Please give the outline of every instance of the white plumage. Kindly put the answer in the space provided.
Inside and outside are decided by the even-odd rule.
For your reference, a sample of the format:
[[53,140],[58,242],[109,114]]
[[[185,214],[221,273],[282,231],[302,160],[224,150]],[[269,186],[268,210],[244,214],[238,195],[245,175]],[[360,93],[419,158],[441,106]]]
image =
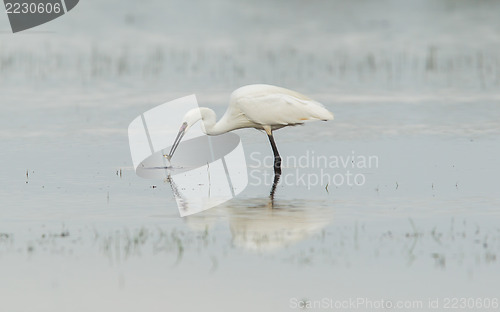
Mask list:
[[[257,84],[241,87],[234,91],[231,95],[229,107],[220,121],[229,129],[233,126],[238,126],[238,128],[245,128],[250,127],[266,130],[267,125],[273,130],[281,128],[285,126],[301,124],[309,120],[331,120],[335,117],[321,104],[300,93],[287,89],[271,85]],[[210,135],[209,126],[205,123],[206,128],[206,133]]]
[[216,135],[242,128],[254,128],[267,131],[275,157],[275,172],[280,173],[280,164],[281,160],[272,135],[272,131],[288,126],[300,124],[310,120],[332,120],[335,116],[321,104],[300,93],[287,89],[275,86],[262,84],[256,84],[240,87],[231,94],[229,107],[221,119],[217,123],[215,112],[208,108],[196,108],[187,112],[183,120],[182,126],[167,158],[171,158],[184,134],[191,126],[201,119],[203,123],[202,128],[207,135]]

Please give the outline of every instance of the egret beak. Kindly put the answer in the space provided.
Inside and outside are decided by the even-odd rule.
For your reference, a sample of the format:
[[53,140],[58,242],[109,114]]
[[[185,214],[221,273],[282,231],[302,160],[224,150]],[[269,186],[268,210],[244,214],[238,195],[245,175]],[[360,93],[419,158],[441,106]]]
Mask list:
[[185,121],[180,128],[180,129],[175,139],[170,151],[168,155],[165,155],[166,158],[170,161],[174,153],[183,137],[185,133],[185,131],[187,127],[187,123]]

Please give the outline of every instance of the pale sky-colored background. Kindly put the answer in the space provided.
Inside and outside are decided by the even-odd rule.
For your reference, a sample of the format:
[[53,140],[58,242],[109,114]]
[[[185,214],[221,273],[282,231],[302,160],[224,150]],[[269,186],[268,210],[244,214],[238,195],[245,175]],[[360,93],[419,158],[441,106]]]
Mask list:
[[[375,299],[418,300],[455,296],[481,298],[497,296],[500,243],[498,184],[500,117],[500,36],[499,3],[495,1],[358,1],[354,2],[324,1],[84,1],[58,20],[19,34],[11,34],[6,15],[0,13],[0,158],[0,303],[8,311],[257,311],[290,311],[289,298],[309,299],[366,297]],[[269,211],[267,197],[271,185],[251,185],[235,200],[191,218],[180,219],[170,186],[162,181],[143,180],[133,173],[127,139],[127,125],[139,114],[169,100],[195,93],[201,105],[213,108],[219,116],[224,112],[231,91],[248,83],[270,83],[298,90],[325,104],[335,114],[336,120],[277,131],[276,139],[282,155],[303,156],[308,150],[318,155],[378,155],[380,167],[364,171],[368,181],[362,187],[340,187],[281,185],[276,192],[275,209]],[[239,130],[247,157],[256,150],[264,157],[271,153],[265,135],[253,130]],[[317,174],[319,168],[284,168],[284,174]],[[273,171],[248,162],[256,176]],[[329,168],[328,174],[343,173]]]

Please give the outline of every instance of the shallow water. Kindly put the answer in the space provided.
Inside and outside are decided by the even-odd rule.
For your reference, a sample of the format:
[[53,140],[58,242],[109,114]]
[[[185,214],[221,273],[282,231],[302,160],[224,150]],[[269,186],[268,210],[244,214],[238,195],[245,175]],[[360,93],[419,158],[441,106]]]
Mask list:
[[[236,4],[226,1],[188,3],[151,1],[137,7],[84,1],[68,15],[44,26],[22,35],[0,34],[0,154],[3,161],[0,190],[0,298],[5,311],[163,311],[173,309],[184,311],[290,311],[296,301],[358,298],[427,301],[438,297],[441,310],[446,297],[496,298],[500,245],[498,180],[500,123],[498,3],[489,1],[474,3],[447,1],[357,3],[327,2],[286,2]],[[269,197],[273,177],[269,158],[271,151],[264,134],[251,130],[238,130],[246,154],[250,184],[237,198],[202,213],[181,219],[170,185],[162,180],[145,180],[134,175],[127,138],[127,125],[143,111],[178,97],[196,92],[200,105],[212,107],[221,116],[233,88],[256,81],[296,88],[325,104],[337,116],[333,122],[310,124],[276,131],[276,141],[284,159],[283,174],[272,202]],[[299,163],[302,156],[308,159],[335,156],[341,162],[356,156],[376,156],[377,162],[365,167],[346,165]],[[332,179],[337,173],[346,178],[347,172],[365,177],[363,185],[336,185]],[[9,29],[3,18],[0,29]]]

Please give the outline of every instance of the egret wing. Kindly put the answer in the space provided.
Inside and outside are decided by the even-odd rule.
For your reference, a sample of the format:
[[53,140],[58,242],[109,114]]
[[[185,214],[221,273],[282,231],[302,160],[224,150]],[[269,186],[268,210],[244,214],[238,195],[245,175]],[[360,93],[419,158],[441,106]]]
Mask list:
[[236,104],[244,115],[252,122],[263,125],[288,125],[299,124],[309,120],[329,120],[333,119],[333,114],[326,109],[323,105],[304,96],[298,97],[291,94],[283,93],[272,93],[270,94],[264,94],[256,96],[243,96],[236,99]]

